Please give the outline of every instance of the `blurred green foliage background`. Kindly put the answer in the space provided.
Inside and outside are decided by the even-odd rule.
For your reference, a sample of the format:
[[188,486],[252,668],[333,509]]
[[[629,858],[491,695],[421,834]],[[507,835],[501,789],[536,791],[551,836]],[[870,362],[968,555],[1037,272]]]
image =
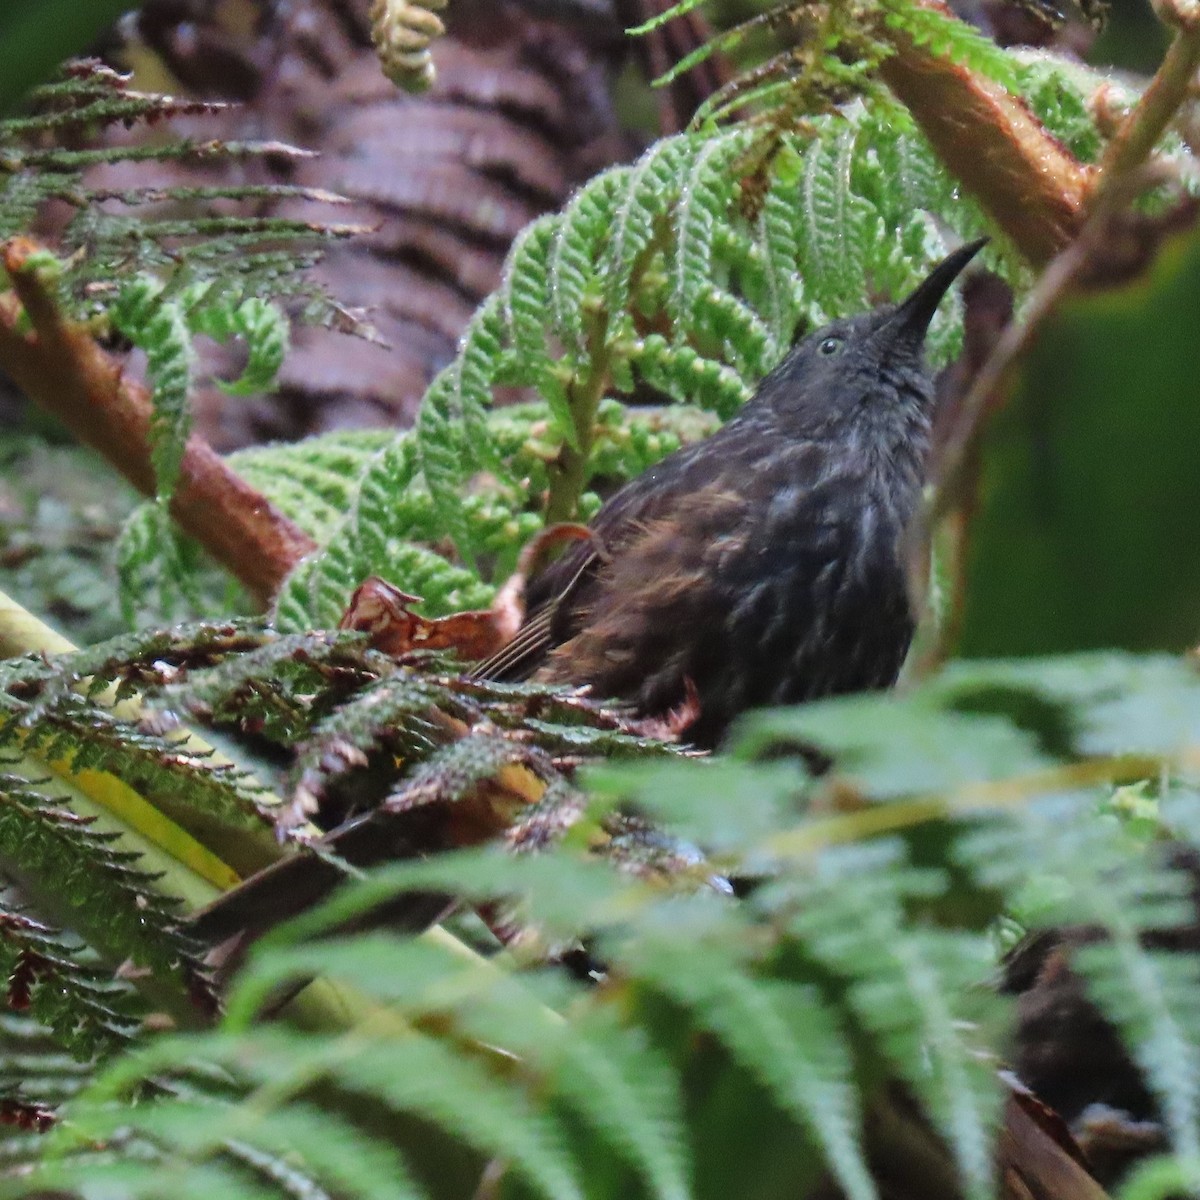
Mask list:
[[1200,235],[1192,233],[1168,245],[1147,277],[1130,285],[1071,302],[1041,332],[1008,404],[993,422],[986,442],[981,508],[973,529],[962,653],[969,656],[1028,654],[1101,647],[1183,649],[1200,639],[1200,274]]
[[52,75],[57,65],[67,58],[86,51],[97,38],[132,5],[126,0],[7,0],[0,8],[0,113],[11,109],[30,88]]

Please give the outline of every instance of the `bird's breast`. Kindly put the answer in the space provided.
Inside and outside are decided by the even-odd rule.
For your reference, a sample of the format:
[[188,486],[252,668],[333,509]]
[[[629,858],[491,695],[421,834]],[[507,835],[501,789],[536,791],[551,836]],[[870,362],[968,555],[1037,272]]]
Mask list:
[[713,543],[710,562],[721,582],[731,674],[741,673],[747,684],[746,705],[792,702],[827,694],[884,686],[894,681],[911,639],[913,624],[907,593],[904,558],[904,537],[914,504],[897,504],[895,495],[880,497],[862,477],[829,477],[808,488],[790,485],[777,489],[765,507],[747,512],[741,527]]

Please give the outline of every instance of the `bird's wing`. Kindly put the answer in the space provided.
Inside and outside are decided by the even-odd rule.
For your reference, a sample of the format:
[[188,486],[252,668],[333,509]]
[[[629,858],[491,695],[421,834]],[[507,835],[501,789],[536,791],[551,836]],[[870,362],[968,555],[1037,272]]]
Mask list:
[[575,637],[582,617],[607,573],[606,566],[651,527],[679,516],[685,521],[696,497],[702,490],[736,493],[745,482],[746,464],[754,459],[756,439],[761,441],[761,433],[754,425],[734,418],[708,439],[679,450],[618,490],[603,506],[590,525],[593,537],[577,545],[533,578],[526,593],[527,617],[515,638],[494,656],[476,665],[472,673],[481,678],[519,680],[527,678],[543,665],[554,648]]
[[[502,680],[519,680],[527,678],[541,663],[549,652],[561,639],[555,637],[555,618],[565,600],[576,591],[578,585],[600,566],[604,556],[589,542],[556,562],[538,575],[530,589],[533,599],[527,616],[514,638],[500,650],[474,667],[471,674],[478,678]],[[558,582],[565,575],[565,583]]]
[[494,655],[475,665],[471,673],[479,679],[526,680],[544,663],[551,650],[573,636],[578,606],[571,602],[581,600],[607,561],[645,521],[659,517],[674,504],[674,495],[657,487],[651,471],[626,485],[604,505],[591,524],[592,538],[580,543],[536,575],[526,591],[527,616],[516,636]]
[[469,672],[472,677],[480,679],[503,680],[521,680],[527,678],[542,660],[552,647],[551,627],[553,616],[553,606],[544,608],[523,623],[515,636],[501,650],[475,664]]

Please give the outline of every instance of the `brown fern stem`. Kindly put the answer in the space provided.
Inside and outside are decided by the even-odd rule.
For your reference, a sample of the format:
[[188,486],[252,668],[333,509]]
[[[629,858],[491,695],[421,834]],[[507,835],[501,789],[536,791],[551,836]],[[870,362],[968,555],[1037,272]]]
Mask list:
[[[1040,268],[1056,256],[1081,231],[1098,172],[1075,158],[1040,122],[1023,102],[996,83],[962,65],[937,56],[930,48],[916,44],[905,30],[884,27],[880,31],[896,50],[881,66],[882,77],[915,118],[945,164],[1033,265]],[[941,0],[919,0],[923,5],[951,15]]]
[[[86,329],[64,318],[45,280],[29,260],[42,249],[28,238],[15,238],[0,246],[0,262],[12,283],[13,293],[0,296],[0,366],[30,398],[61,420],[79,440],[96,450],[146,496],[155,495],[155,478],[150,456],[151,399],[145,387],[124,377],[120,363],[100,347]],[[317,546],[307,535],[229,468],[225,461],[204,441],[194,436],[188,442],[170,512],[179,525],[246,586],[259,603],[266,605],[292,566]]]

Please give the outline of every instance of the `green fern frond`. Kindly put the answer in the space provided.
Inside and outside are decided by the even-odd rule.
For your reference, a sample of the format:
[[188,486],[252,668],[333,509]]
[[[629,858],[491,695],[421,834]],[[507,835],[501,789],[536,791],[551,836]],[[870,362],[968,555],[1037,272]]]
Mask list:
[[503,297],[510,338],[518,357],[540,365],[534,385],[546,401],[549,417],[556,435],[578,450],[578,437],[563,384],[553,369],[547,346],[547,314],[550,310],[550,275],[549,258],[556,231],[554,219],[545,217],[528,225],[514,241],[507,260]]
[[547,783],[556,777],[551,758],[535,746],[502,736],[488,730],[478,730],[456,740],[421,764],[388,801],[396,807],[408,807],[440,801],[454,802],[468,796],[476,785],[494,777],[505,767],[519,765],[526,768]]
[[734,200],[729,184],[732,164],[749,147],[749,138],[745,130],[736,130],[706,140],[694,149],[689,162],[680,164],[680,179],[670,194],[675,201],[672,239],[666,268],[669,280],[665,309],[672,322],[676,344],[681,343],[687,330],[688,316],[698,295],[705,290],[712,276],[713,241],[717,227],[729,221]]
[[[241,211],[245,202],[291,198],[337,200],[322,192],[285,185],[162,188],[153,181],[153,164],[303,154],[282,144],[176,139],[89,145],[107,127],[119,123],[129,127],[218,112],[224,105],[141,93],[131,88],[129,79],[93,61],[70,65],[63,81],[33,91],[30,116],[0,121],[0,241],[28,231],[46,202],[61,201],[74,210],[59,239],[63,258],[56,270],[58,299],[68,316],[119,330],[145,351],[155,408],[151,449],[161,498],[169,497],[176,481],[190,423],[189,400],[193,361],[192,338],[199,331],[223,341],[238,336],[246,342],[249,360],[241,378],[225,387],[237,395],[270,387],[288,345],[288,323],[277,303],[288,297],[300,300],[295,316],[315,320],[329,318],[333,306],[305,273],[330,238],[355,233],[355,228]],[[86,176],[90,168],[117,163],[145,164],[146,186],[113,190],[93,187]],[[152,218],[145,209],[152,204],[175,210]],[[62,139],[68,131],[82,144],[66,146]]]
[[[670,1200],[694,1195],[688,1182],[684,1119],[678,1085],[670,1065],[644,1034],[621,1023],[602,1006],[588,1005],[575,1021],[565,1021],[547,1002],[536,979],[527,987],[479,964],[469,965],[433,945],[382,938],[366,938],[335,950],[337,976],[359,978],[383,955],[388,966],[372,975],[372,995],[416,1021],[431,1019],[453,1022],[456,1035],[480,1045],[504,1045],[519,1054],[526,1076],[534,1076],[543,1090],[586,1122],[645,1178],[650,1195]],[[304,975],[330,944],[312,943],[279,948],[248,981],[235,1011],[241,1019],[287,979]]]
[[[661,928],[651,925],[632,943],[614,945],[614,964],[644,985],[660,991],[688,1011],[696,1022],[720,1039],[732,1056],[763,1083],[776,1101],[806,1128],[848,1195],[858,1200],[873,1200],[877,1195],[861,1150],[858,1128],[861,1119],[852,1080],[851,1057],[836,1014],[830,1011],[815,988],[797,988],[753,978],[748,969],[756,940],[751,927],[736,933],[714,900],[688,914],[660,913]],[[742,952],[731,952],[740,943]]]
[[661,1200],[681,1200],[694,1194],[689,1178],[685,1128],[679,1084],[667,1060],[641,1031],[625,1026],[600,1007],[568,1025],[539,1029],[534,1037],[521,1043],[521,1049],[547,1073],[550,1084],[615,1150],[643,1175],[649,1195]]
[[[446,739],[445,723],[438,718],[439,710],[461,718],[478,719],[479,711],[469,701],[437,683],[403,669],[381,679],[359,692],[354,698],[311,726],[307,739],[299,747],[293,770],[293,793],[304,807],[316,812],[329,789],[344,776],[363,769],[383,752],[395,764],[429,758]],[[395,770],[384,773],[381,782],[395,775]]]
[[[880,855],[850,854],[845,869],[840,869],[836,854],[827,856],[823,878],[810,885],[794,881],[788,888],[793,925],[808,952],[832,974],[848,983],[847,999],[858,1021],[879,1038],[883,1052],[926,1103],[928,1111],[953,1148],[969,1193],[981,1199],[993,1194],[992,1146],[1000,1115],[1000,1094],[995,1086],[994,1071],[970,1030],[980,1014],[971,1012],[971,1002],[990,967],[990,951],[980,938],[912,927],[902,907],[906,881],[903,867],[880,873]],[[930,881],[916,874],[918,896]]]
[[193,668],[260,645],[266,635],[247,626],[227,623],[131,635],[77,654],[10,660],[0,666],[0,743],[52,765],[55,772],[74,777],[91,771],[113,776],[147,796],[174,819],[182,813],[244,836],[262,829],[264,808],[272,799],[249,773],[181,738],[141,726],[135,713],[93,701],[111,682],[117,682],[116,697],[128,696],[134,685],[155,685],[185,665]]
[[703,4],[706,0],[679,0],[674,4],[670,5],[641,24],[627,29],[627,33],[634,36],[641,36],[656,30],[668,22],[693,11]]
[[32,657],[0,663],[0,684],[10,688],[17,680],[52,684],[56,692],[86,682],[91,695],[116,682],[120,698],[130,694],[138,683],[150,682],[161,683],[168,673],[164,667],[185,667],[191,671],[255,649],[274,641],[274,634],[258,620],[227,619],[215,622],[201,622],[168,628],[145,628],[45,662]]
[[595,278],[594,266],[607,244],[617,210],[632,178],[631,168],[619,167],[603,173],[581,190],[557,220],[550,260],[550,294],[553,328],[564,344],[569,358],[575,355],[577,361],[586,354],[585,319],[589,289],[598,293],[602,282]]
[[231,465],[241,477],[266,493],[313,537],[321,541],[343,516],[357,487],[357,481],[373,458],[393,440],[394,434],[386,430],[343,430],[308,439],[297,445],[269,445],[247,449],[230,456]]
[[[645,455],[612,473],[605,429],[636,424],[647,391],[729,417],[800,332],[910,290],[953,242],[988,232],[980,207],[959,191],[906,111],[885,92],[869,88],[831,115],[816,110],[799,129],[764,136],[753,127],[691,132],[656,143],[636,165],[607,171],[586,185],[561,214],[539,219],[513,246],[500,289],[474,319],[458,359],[433,382],[415,433],[400,433],[391,447],[352,466],[341,493],[310,497],[300,480],[287,481],[286,463],[320,450],[282,449],[261,483],[267,495],[317,538],[322,550],[298,567],[278,598],[276,617],[289,631],[336,622],[356,585],[374,573],[423,598],[430,614],[485,605],[554,494],[555,514],[594,512],[593,474],[612,482],[647,464]],[[953,36],[963,61],[996,77],[1006,75],[1046,124],[1088,162],[1104,145],[1088,103],[1100,77],[1052,58],[995,51],[1008,66],[978,64],[976,38],[921,6],[895,0],[889,20],[920,24],[929,37]],[[962,307],[952,298],[936,315],[928,340],[931,362],[941,365],[958,350]],[[164,540],[159,559],[177,597],[186,578],[212,585],[197,559]],[[1029,283],[1027,270],[1000,240],[986,250],[988,265],[1019,289]],[[156,538],[136,522],[130,533],[140,584],[148,582]],[[529,389],[535,398],[511,418],[491,408],[499,387]],[[561,478],[564,456],[584,457],[578,486]],[[855,68],[870,74],[870,53]],[[447,531],[457,548],[446,554]]]
[[[261,491],[316,540],[324,542],[343,519],[366,469],[395,436],[384,431],[340,431],[293,446],[266,446],[240,451],[230,457],[231,466],[249,483]],[[122,578],[122,600],[130,609],[157,591],[172,603],[168,611],[198,611],[183,595],[189,584],[207,585],[207,595],[217,591],[223,579],[214,566],[204,564],[199,548],[162,517],[157,505],[144,505],[134,516],[122,539],[122,550],[141,568],[138,574],[126,570]],[[239,606],[227,597],[202,600],[198,609],[227,612]],[[157,569],[153,552],[147,561],[137,550],[138,546],[160,547]],[[332,608],[319,624],[333,626],[341,614],[342,608]],[[188,564],[180,575],[169,569],[176,561]],[[165,546],[174,546],[174,550],[163,552]],[[311,627],[306,623],[291,628]]]
[[[789,1181],[802,1191],[827,1170],[850,1196],[876,1195],[871,1139],[899,1080],[949,1149],[967,1195],[990,1195],[993,1140],[1005,1093],[994,1071],[1011,1017],[1011,1001],[985,987],[995,968],[988,923],[1008,911],[1028,925],[1065,924],[1090,931],[1070,959],[1141,1065],[1182,1161],[1192,1152],[1200,1071],[1192,998],[1200,980],[1194,954],[1155,944],[1194,916],[1190,882],[1154,842],[1163,829],[1189,840],[1200,825],[1194,790],[1174,784],[1154,832],[1138,835],[1101,806],[1103,786],[1069,795],[1070,779],[1141,770],[1157,780],[1165,766],[1194,753],[1200,674],[1186,662],[1109,655],[1033,663],[965,664],[906,696],[847,698],[753,719],[727,758],[607,768],[584,779],[592,801],[575,792],[569,826],[544,853],[513,855],[492,847],[389,864],[346,886],[325,905],[269,936],[234,988],[221,1035],[160,1040],[121,1058],[71,1112],[60,1146],[126,1126],[158,1150],[146,1162],[119,1152],[110,1164],[65,1158],[45,1180],[144,1179],[170,1168],[198,1187],[204,1164],[248,1153],[327,1186],[331,1164],[295,1138],[314,1109],[338,1137],[364,1103],[388,1118],[384,1146],[405,1161],[419,1196],[413,1141],[391,1118],[405,1112],[439,1128],[479,1170],[497,1153],[535,1194],[711,1196],[701,1164],[728,1122],[708,1123],[734,1095],[772,1126],[771,1161],[781,1167],[780,1145],[803,1145]],[[398,894],[416,891],[486,902],[519,935],[508,953],[486,962],[436,941],[345,931]],[[541,771],[549,762],[530,747],[477,722],[474,733],[381,785],[395,806],[451,803],[514,762]],[[281,992],[319,973],[362,992],[379,1009],[347,1030],[302,1034],[256,1020]],[[665,834],[702,845],[671,872],[603,851],[603,832],[618,799],[658,817]],[[465,687],[478,709],[515,718],[537,689],[479,682]],[[542,965],[583,940],[590,985]],[[123,1101],[147,1079],[174,1079],[173,1090],[130,1109]],[[565,724],[580,700],[546,695],[542,715]],[[806,765],[815,751],[834,764],[818,777]],[[743,897],[734,901],[721,872],[741,876]],[[580,1174],[601,1143],[612,1160]],[[211,1111],[193,1111],[198,1098],[217,1091]],[[275,1174],[266,1194],[288,1194]],[[373,1196],[370,1172],[354,1184]]]
[[576,1165],[566,1156],[556,1121],[538,1110],[521,1091],[494,1079],[486,1066],[434,1039],[409,1032],[396,1039],[346,1040],[335,1059],[320,1042],[300,1063],[295,1060],[294,1039],[253,1037],[253,1055],[233,1044],[224,1065],[260,1085],[280,1076],[325,1077],[348,1091],[371,1096],[395,1113],[407,1112],[427,1117],[486,1155],[502,1156],[536,1193],[550,1200],[581,1200],[583,1193]]
[[42,704],[16,718],[9,712],[0,717],[0,741],[11,741],[18,728],[22,729],[21,747],[73,772],[100,771],[116,774],[146,796],[167,798],[172,805],[180,803],[231,825],[254,830],[262,825],[258,800],[263,796],[262,787],[250,775],[225,762],[212,762],[168,739],[145,731],[82,700],[63,699],[51,706]]
[[231,394],[248,394],[268,388],[282,364],[289,342],[289,323],[274,304],[209,280],[174,291],[148,275],[139,275],[121,284],[110,316],[116,328],[147,354],[147,375],[152,387],[155,417],[151,427],[152,451],[160,503],[168,500],[174,490],[191,426],[190,399],[194,353],[191,339],[199,332],[221,343],[235,336],[244,338],[249,356],[240,379],[221,386]]
[[[94,1078],[99,1062],[114,1062],[114,1054],[129,1045],[137,1006],[129,1003],[130,989],[118,990],[98,976],[92,964],[80,962],[73,945],[68,945],[71,969],[39,976],[31,993],[32,1007],[42,1019],[8,1013],[0,1017],[0,1107],[5,1113],[6,1136],[0,1140],[0,1175],[15,1176],[41,1161],[45,1132],[52,1126],[59,1108],[79,1094]],[[19,959],[13,966],[18,973],[24,965]]]
[[685,135],[656,143],[633,167],[622,190],[622,196],[613,214],[602,274],[607,283],[605,298],[607,309],[612,314],[623,314],[628,305],[631,291],[637,286],[637,278],[647,265],[642,261],[655,239],[661,240],[676,184],[681,177],[690,174],[692,158],[706,147],[700,138]]
[[176,1010],[187,1010],[187,995],[203,993],[195,946],[183,933],[174,907],[153,889],[153,878],[138,868],[133,854],[111,848],[111,836],[92,830],[90,822],[76,816],[42,784],[12,773],[0,776],[0,853],[43,886],[36,899],[43,904],[51,895],[62,918],[114,966],[127,958],[150,971],[153,981],[177,992]]
[[146,352],[148,377],[154,394],[154,419],[151,429],[151,451],[160,497],[169,498],[176,484],[190,427],[189,397],[194,353],[184,308],[179,298],[165,299],[162,295],[162,284],[143,276],[122,285],[112,312],[114,326]]
[[158,504],[137,507],[125,522],[118,542],[116,561],[122,616],[126,627],[133,628],[143,621],[160,624],[190,616],[249,611],[244,594],[228,577],[218,574],[195,543],[187,543],[176,535],[169,514]]
[[228,661],[196,671],[163,690],[162,698],[167,704],[215,723],[252,724],[259,735],[289,746],[304,737],[324,708],[315,705],[318,698],[328,705],[331,681],[337,683],[332,695],[344,697],[349,690],[371,680],[389,661],[368,650],[362,634],[332,631],[276,637],[249,652],[230,657]]
[[[221,279],[222,265],[245,279],[259,272],[264,291],[279,297],[289,284],[315,298],[314,284],[297,284],[297,267],[329,237],[351,232],[318,223],[247,215],[233,209],[220,214],[206,206],[215,201],[305,198],[327,202],[337,199],[322,192],[282,184],[162,189],[148,174],[144,186],[115,190],[93,188],[83,175],[90,167],[120,162],[147,163],[279,155],[302,158],[304,152],[281,144],[159,139],[152,145],[130,142],[66,148],[49,139],[68,127],[92,137],[111,124],[140,125],[217,112],[225,105],[134,91],[126,78],[96,62],[70,64],[62,81],[34,90],[30,98],[31,116],[0,121],[0,238],[24,232],[40,205],[51,199],[65,201],[76,210],[62,238],[69,256],[62,292],[79,316],[108,310],[118,285],[145,272],[165,271],[175,277],[194,262],[193,278]],[[187,216],[168,216],[152,220],[126,211],[164,202],[193,206]],[[290,249],[275,248],[260,258],[236,250],[259,250],[274,239]]]
[[[120,987],[85,960],[86,953],[81,946],[69,944],[63,936],[18,909],[0,903],[0,975],[6,982],[6,1009],[29,1017],[53,1036],[56,1047],[62,1047],[83,1063],[129,1045],[135,1028],[128,989]],[[41,1100],[56,1099],[34,1081],[22,1077],[23,1090]],[[11,1054],[2,1056],[8,1071],[14,1066]],[[37,1070],[35,1058],[30,1074]]]
[[437,377],[423,401],[417,427],[417,443],[422,471],[438,524],[452,536],[469,563],[475,551],[472,527],[463,519],[461,501],[462,487],[476,470],[503,471],[487,433],[485,414],[491,398],[491,386],[505,332],[504,310],[497,293],[479,309],[463,335],[458,359]]
[[885,23],[891,28],[904,31],[916,45],[924,46],[939,58],[959,64],[994,80],[1013,92],[1019,91],[1019,73],[1015,68],[1013,58],[973,25],[959,18],[952,13],[910,0],[879,0]]
[[[1184,1162],[1200,1162],[1200,1025],[1193,1000],[1200,985],[1200,963],[1194,955],[1174,953],[1147,943],[1146,935],[1190,927],[1196,918],[1190,898],[1192,881],[1181,865],[1148,872],[1138,859],[1162,854],[1158,846],[1136,846],[1120,827],[1098,815],[1095,797],[1088,794],[1049,801],[1021,829],[988,829],[963,844],[962,855],[987,883],[998,884],[1016,897],[1016,913],[1029,927],[1100,927],[1108,934],[1104,943],[1082,946],[1072,954],[1072,965],[1087,978],[1090,995],[1123,1035],[1124,1040],[1158,1098],[1173,1143]],[[1025,854],[1024,862],[1009,856]],[[1037,854],[1029,853],[1036,840]]]
[[193,332],[202,333],[219,342],[238,336],[244,340],[247,350],[247,360],[241,376],[234,381],[220,384],[222,389],[232,395],[245,395],[266,390],[271,386],[282,364],[290,343],[290,329],[286,317],[275,304],[256,296],[220,295],[214,285],[208,284],[201,298],[188,309],[189,322]]

